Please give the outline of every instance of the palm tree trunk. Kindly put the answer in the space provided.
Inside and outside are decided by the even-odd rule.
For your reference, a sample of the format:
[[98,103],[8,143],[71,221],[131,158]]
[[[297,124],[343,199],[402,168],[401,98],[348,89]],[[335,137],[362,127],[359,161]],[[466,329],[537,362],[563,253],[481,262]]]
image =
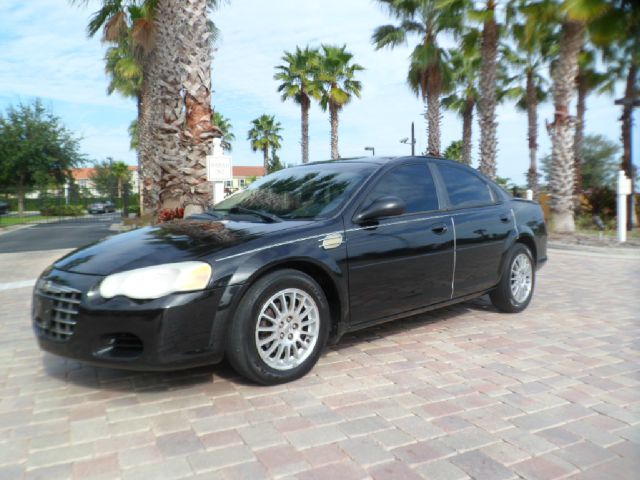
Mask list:
[[269,145],[267,144],[263,146],[263,163],[265,171],[266,172],[270,171],[269,170]]
[[486,7],[489,15],[483,25],[481,55],[482,59],[479,82],[480,94],[478,103],[480,126],[480,164],[479,169],[490,178],[496,179],[497,125],[495,111],[497,102],[496,97],[496,81],[498,38],[498,26],[495,20],[495,1],[488,0]]
[[427,105],[425,115],[427,122],[428,141],[427,154],[436,157],[440,156],[441,146],[441,136],[440,125],[441,121],[440,104],[441,89],[439,85],[434,85],[430,84],[431,90],[427,93],[426,100]]
[[[632,61],[629,67],[626,84],[625,93],[625,103],[623,109],[623,113],[621,117],[622,125],[623,158],[621,168],[625,172],[627,177],[633,179],[632,148],[632,115],[633,107],[631,102],[637,100],[636,81],[638,70],[638,64]],[[636,213],[634,209],[635,181],[632,181],[632,195],[627,196],[627,210],[628,214],[627,221],[627,229],[630,230],[637,224]]]
[[573,195],[574,186],[573,121],[569,114],[569,107],[575,87],[575,80],[578,70],[578,57],[584,42],[585,26],[583,22],[572,20],[566,20],[563,24],[560,45],[560,54],[553,72],[553,93],[555,110],[554,121],[550,128],[550,132],[552,143],[552,155],[550,173],[551,207],[552,215],[552,227],[555,232],[564,233],[571,233],[575,231]]
[[157,162],[157,157],[153,157],[153,125],[152,118],[153,106],[152,75],[154,70],[151,66],[155,60],[155,54],[152,50],[148,55],[143,64],[143,81],[138,112],[138,149],[139,183],[140,203],[141,213],[148,214],[155,216],[159,206],[161,173],[160,166]]
[[19,177],[16,187],[16,193],[18,201],[18,213],[23,214],[25,210],[25,194],[24,179],[21,177]]
[[212,33],[208,21],[208,0],[182,0],[175,11],[178,42],[173,48],[179,47],[178,65],[181,79],[181,117],[185,118],[184,124],[179,124],[178,141],[178,151],[168,157],[163,164],[165,175],[164,188],[161,195],[163,208],[185,207],[185,216],[203,211],[211,201],[212,190],[206,174],[206,157],[212,150],[214,137],[220,137],[220,130],[211,124],[211,47],[210,38]]
[[310,101],[308,97],[303,93],[301,105],[301,134],[302,162],[306,164],[309,162],[309,117]]
[[534,84],[534,72],[530,68],[527,72],[526,87],[527,106],[528,128],[528,141],[530,165],[527,174],[527,179],[528,187],[534,192],[534,199],[538,193],[537,151],[538,147],[537,141],[538,131],[538,116],[537,111],[538,101],[535,82]]
[[158,0],[154,19],[156,34],[156,43],[152,62],[149,67],[149,78],[151,83],[152,109],[149,122],[150,136],[148,163],[155,166],[157,170],[147,193],[154,191],[159,193],[157,203],[153,206],[154,198],[147,200],[153,204],[151,212],[155,217],[160,208],[175,208],[179,206],[180,199],[173,196],[172,187],[177,184],[180,174],[177,168],[181,161],[180,134],[184,121],[183,102],[181,97],[182,81],[182,64],[178,56],[181,45],[180,35],[184,26],[179,24],[181,5],[171,0]]
[[339,123],[338,116],[338,107],[334,103],[330,102],[329,105],[330,116],[331,134],[331,159],[335,160],[340,158],[338,147],[338,127]]
[[466,101],[465,107],[463,113],[463,134],[462,139],[463,143],[462,154],[462,162],[467,165],[471,165],[472,136],[473,114],[474,104],[474,100],[469,97]]
[[576,78],[577,93],[576,120],[574,139],[574,195],[577,197],[582,191],[582,179],[581,168],[583,159],[582,156],[582,150],[584,138],[584,132],[586,105],[587,87],[584,76],[579,72]]

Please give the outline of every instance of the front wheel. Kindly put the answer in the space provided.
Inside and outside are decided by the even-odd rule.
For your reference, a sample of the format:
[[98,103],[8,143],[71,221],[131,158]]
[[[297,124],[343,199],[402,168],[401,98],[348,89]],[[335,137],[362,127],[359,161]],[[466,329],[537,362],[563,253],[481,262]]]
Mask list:
[[233,367],[241,374],[258,383],[270,385],[286,382],[302,377],[312,368],[317,361],[326,342],[330,324],[330,311],[326,297],[321,287],[309,276],[296,270],[280,270],[267,275],[256,282],[244,295],[230,327],[227,351],[228,358]]
[[516,313],[525,309],[530,302],[533,294],[535,283],[535,267],[533,258],[529,249],[524,244],[516,243],[512,248],[504,265],[500,282],[496,288],[490,294],[490,298],[494,306],[501,311],[508,313]]

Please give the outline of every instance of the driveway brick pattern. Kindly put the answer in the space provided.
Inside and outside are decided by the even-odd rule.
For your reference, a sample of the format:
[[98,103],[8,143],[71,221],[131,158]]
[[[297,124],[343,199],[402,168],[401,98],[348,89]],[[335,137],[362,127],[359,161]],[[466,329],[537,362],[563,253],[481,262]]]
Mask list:
[[[309,376],[290,384],[266,388],[246,383],[225,364],[181,372],[143,373],[96,368],[39,352],[30,328],[30,288],[18,288],[0,292],[0,478],[74,478],[175,479],[191,477],[213,479],[297,478],[302,479],[467,479],[639,478],[640,458],[640,260],[552,251],[550,263],[540,272],[533,302],[522,315],[499,314],[483,299],[348,335],[326,353]],[[0,255],[0,271],[10,267],[9,259]],[[32,260],[44,267],[49,260],[41,255]]]

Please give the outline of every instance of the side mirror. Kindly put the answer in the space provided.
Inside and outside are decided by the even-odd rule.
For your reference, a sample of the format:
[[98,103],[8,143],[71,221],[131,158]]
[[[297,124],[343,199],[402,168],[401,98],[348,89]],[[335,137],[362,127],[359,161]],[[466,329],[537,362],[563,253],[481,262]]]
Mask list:
[[386,217],[402,215],[406,210],[406,205],[404,201],[398,197],[394,196],[385,196],[375,200],[373,203],[359,213],[354,218],[355,223],[361,223],[377,219],[382,217]]

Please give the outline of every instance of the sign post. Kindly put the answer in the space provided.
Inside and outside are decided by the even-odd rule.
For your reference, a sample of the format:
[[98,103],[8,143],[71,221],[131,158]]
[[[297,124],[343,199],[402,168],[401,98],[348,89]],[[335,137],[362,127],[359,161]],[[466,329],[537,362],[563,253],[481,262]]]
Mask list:
[[212,182],[213,194],[213,204],[215,205],[224,199],[224,187],[225,181],[232,181],[232,157],[224,154],[224,150],[221,144],[221,139],[217,138],[213,140],[213,151],[212,155],[207,156],[207,174],[208,180]]
[[626,226],[627,220],[627,201],[626,197],[631,194],[631,180],[627,178],[624,171],[620,170],[618,173],[617,184],[617,218],[618,242],[626,242],[627,232]]

